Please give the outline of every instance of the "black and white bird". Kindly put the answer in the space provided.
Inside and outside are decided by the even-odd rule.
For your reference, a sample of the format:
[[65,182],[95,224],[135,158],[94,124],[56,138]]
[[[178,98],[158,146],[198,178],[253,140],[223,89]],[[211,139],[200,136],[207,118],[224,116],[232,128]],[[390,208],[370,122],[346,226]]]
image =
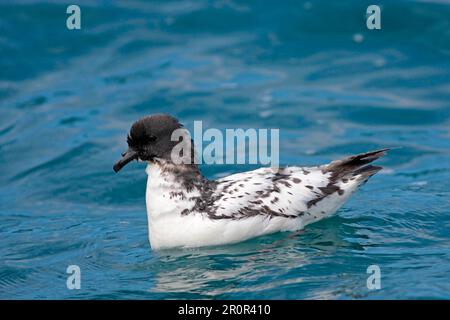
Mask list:
[[133,160],[149,162],[146,171],[148,176],[146,194],[146,201],[150,244],[153,250],[175,247],[195,247],[235,243],[262,235],[283,231],[294,231],[302,229],[307,225],[333,215],[358,187],[382,168],[368,164],[384,155],[388,148],[355,155],[323,165],[308,167],[261,168],[253,171],[234,174],[217,180],[209,180],[202,176],[197,163],[175,164],[171,157],[172,148],[179,142],[171,140],[172,132],[183,127],[178,120],[168,115],[151,115],[136,121],[132,126],[127,140],[129,148],[114,166],[116,173]]

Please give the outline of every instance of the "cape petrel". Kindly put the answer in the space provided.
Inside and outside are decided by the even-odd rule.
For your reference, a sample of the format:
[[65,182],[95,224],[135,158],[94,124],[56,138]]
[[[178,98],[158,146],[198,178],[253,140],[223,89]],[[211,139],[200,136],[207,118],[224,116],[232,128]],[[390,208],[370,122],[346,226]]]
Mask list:
[[192,161],[188,164],[175,164],[171,157],[172,148],[179,142],[171,140],[172,132],[182,127],[178,120],[169,115],[158,114],[145,117],[135,122],[132,126],[127,140],[129,148],[114,166],[115,173],[134,159],[149,163],[146,169],[148,176],[146,194],[146,201],[150,244],[153,250],[175,247],[195,247],[235,243],[259,236],[276,232],[300,230],[309,224],[333,215],[358,187],[382,168],[368,164],[384,155],[388,148],[355,155],[323,165],[307,167],[262,168],[252,171],[234,174],[217,180],[209,180],[202,176],[197,164]]

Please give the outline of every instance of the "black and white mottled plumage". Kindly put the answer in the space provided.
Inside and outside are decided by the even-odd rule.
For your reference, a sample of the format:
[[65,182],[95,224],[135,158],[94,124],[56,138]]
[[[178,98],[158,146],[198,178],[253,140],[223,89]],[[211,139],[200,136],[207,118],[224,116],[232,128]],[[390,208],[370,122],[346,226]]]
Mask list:
[[[338,160],[325,165],[309,167],[263,168],[252,171],[234,174],[215,181],[208,180],[202,176],[196,164],[174,164],[168,156],[166,145],[174,146],[166,141],[167,135],[180,126],[177,120],[167,115],[156,115],[141,119],[132,126],[128,141],[141,141],[139,145],[129,144],[129,150],[124,154],[125,164],[134,159],[140,159],[150,162],[146,171],[148,175],[146,199],[149,228],[149,237],[152,248],[157,249],[182,246],[189,247],[224,244],[237,242],[261,235],[281,231],[292,231],[301,229],[306,225],[332,215],[362,183],[382,168],[368,164],[383,155],[389,149],[384,149],[365,153]],[[118,162],[114,170],[119,171],[123,163]]]

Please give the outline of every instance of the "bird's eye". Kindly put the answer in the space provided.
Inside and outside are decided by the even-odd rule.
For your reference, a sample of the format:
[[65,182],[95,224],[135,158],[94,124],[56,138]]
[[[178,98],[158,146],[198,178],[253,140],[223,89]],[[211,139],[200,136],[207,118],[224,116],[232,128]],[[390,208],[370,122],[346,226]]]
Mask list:
[[151,142],[153,142],[157,140],[157,137],[152,135],[148,137],[148,141]]

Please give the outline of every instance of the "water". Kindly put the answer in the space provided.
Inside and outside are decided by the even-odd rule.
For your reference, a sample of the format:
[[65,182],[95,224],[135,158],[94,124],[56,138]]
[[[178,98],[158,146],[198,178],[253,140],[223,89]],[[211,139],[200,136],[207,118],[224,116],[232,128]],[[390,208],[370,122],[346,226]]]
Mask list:
[[[269,2],[195,1],[183,2],[81,2],[82,30],[66,30],[66,2],[48,3],[34,1],[0,2],[0,298],[36,299],[164,299],[183,298],[352,299],[450,298],[450,216],[449,212],[450,170],[450,3],[446,1],[383,1],[381,31],[369,31],[364,24],[368,1],[297,1]],[[233,245],[199,249],[152,252],[148,245],[144,194],[146,179],[143,164],[132,164],[116,176],[111,167],[125,147],[125,135],[131,123],[141,116],[158,112],[172,113],[190,128],[194,120],[203,120],[203,128],[281,128],[281,164],[319,164],[354,153],[389,146],[400,146],[379,162],[386,169],[372,178],[333,218],[311,225],[299,234],[280,233]],[[66,289],[66,266],[74,264],[81,266],[81,290]],[[249,168],[244,166],[203,166],[204,172],[210,179]],[[381,290],[367,290],[367,266],[378,265],[381,269]]]

